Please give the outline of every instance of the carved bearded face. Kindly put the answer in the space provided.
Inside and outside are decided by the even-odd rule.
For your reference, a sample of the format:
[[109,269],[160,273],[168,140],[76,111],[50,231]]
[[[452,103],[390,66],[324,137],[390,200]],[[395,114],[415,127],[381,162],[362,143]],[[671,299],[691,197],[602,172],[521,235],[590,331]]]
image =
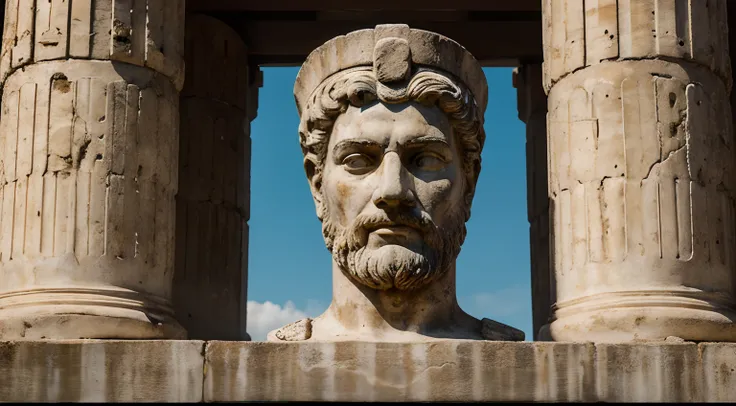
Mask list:
[[319,193],[324,210],[323,229],[327,243],[337,264],[355,280],[371,288],[410,290],[426,285],[446,273],[456,259],[465,235],[465,222],[468,210],[465,201],[467,179],[463,171],[463,156],[447,115],[439,107],[411,101],[393,105],[376,101],[361,107],[349,106],[335,121],[328,143],[319,184],[313,186]]

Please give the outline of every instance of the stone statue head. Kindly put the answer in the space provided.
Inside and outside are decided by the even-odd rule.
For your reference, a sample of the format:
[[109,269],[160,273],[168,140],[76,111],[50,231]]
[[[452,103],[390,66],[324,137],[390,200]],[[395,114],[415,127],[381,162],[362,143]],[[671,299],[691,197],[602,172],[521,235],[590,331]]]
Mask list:
[[436,281],[453,266],[466,234],[465,222],[469,219],[476,184],[481,167],[481,152],[484,142],[483,116],[487,97],[487,84],[480,65],[462,46],[443,36],[402,25],[384,25],[335,38],[314,51],[303,65],[295,84],[295,95],[301,119],[299,133],[306,172],[327,247],[342,271],[355,281],[371,289],[412,291]]

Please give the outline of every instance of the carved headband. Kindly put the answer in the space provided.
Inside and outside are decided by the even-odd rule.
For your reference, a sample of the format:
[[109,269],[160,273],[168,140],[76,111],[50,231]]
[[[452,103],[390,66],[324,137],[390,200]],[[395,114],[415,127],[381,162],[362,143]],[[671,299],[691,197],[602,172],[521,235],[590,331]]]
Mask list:
[[485,111],[487,99],[487,82],[480,65],[470,52],[456,42],[437,33],[411,28],[407,25],[397,24],[377,25],[374,29],[359,30],[331,39],[310,53],[299,72],[294,87],[294,93],[299,114],[303,111],[312,92],[326,79],[339,71],[360,66],[372,66],[377,79],[382,83],[389,84],[407,80],[411,72],[412,64],[429,67],[447,72],[462,81],[471,91],[481,112]]

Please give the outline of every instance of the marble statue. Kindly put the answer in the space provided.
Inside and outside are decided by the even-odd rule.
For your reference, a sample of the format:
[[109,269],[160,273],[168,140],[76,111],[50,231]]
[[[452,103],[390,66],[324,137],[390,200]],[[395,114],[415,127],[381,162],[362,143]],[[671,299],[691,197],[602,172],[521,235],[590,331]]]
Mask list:
[[487,84],[479,63],[462,46],[443,36],[402,25],[383,25],[332,39],[313,52],[301,68],[294,89],[301,120],[299,131],[305,169],[327,247],[333,257],[333,300],[326,312],[317,318],[300,320],[269,333],[269,341],[365,341],[398,342],[446,339],[524,340],[524,332],[488,319],[479,320],[464,312],[457,303],[455,287],[456,272],[455,263],[466,235],[466,226],[481,165],[481,152],[484,142],[483,116],[487,98]]

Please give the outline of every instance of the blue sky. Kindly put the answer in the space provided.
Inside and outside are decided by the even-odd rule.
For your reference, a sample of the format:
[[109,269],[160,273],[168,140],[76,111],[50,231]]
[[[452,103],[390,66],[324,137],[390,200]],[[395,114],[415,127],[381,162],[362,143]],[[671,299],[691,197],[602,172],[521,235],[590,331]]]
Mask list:
[[[305,316],[317,316],[328,306],[331,299],[331,257],[325,246],[304,172],[297,130],[299,122],[292,90],[299,67],[264,67],[264,86],[260,89],[258,116],[251,127],[252,147],[248,306],[248,331],[254,340],[264,340],[266,331]],[[528,225],[526,207],[525,130],[517,115],[515,90],[512,85],[512,68],[484,68],[489,87],[489,102],[485,117],[487,138],[482,155],[483,164],[470,220],[467,224],[468,234],[457,263],[457,295],[460,306],[477,318],[487,317],[511,325],[524,331],[528,340],[532,340],[532,325]]]

